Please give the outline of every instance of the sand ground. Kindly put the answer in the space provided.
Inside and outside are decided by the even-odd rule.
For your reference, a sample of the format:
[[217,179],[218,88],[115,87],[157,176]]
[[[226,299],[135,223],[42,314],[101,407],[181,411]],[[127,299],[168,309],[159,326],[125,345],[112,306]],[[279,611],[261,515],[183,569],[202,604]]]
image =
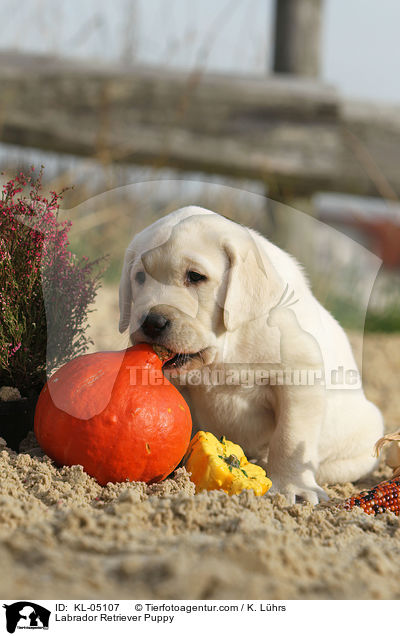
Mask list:
[[[57,468],[43,456],[32,435],[23,442],[19,455],[2,446],[0,453],[0,562],[2,567],[0,598],[57,598],[240,599],[387,599],[400,597],[400,519],[391,514],[371,517],[358,510],[347,512],[339,509],[344,497],[366,485],[372,485],[391,474],[383,465],[363,484],[325,487],[332,500],[313,508],[307,504],[288,506],[283,496],[257,498],[249,491],[233,497],[217,492],[194,495],[194,489],[184,469],[179,469],[174,478],[150,487],[135,482],[101,487],[79,467]],[[367,395],[384,411],[387,431],[399,430],[400,335],[370,335],[365,338],[363,373]],[[115,294],[106,289],[102,295],[102,311],[92,315],[92,332],[97,346],[123,348],[121,337],[109,337],[110,325],[116,314]],[[352,340],[355,347],[361,347],[362,338],[353,333]]]

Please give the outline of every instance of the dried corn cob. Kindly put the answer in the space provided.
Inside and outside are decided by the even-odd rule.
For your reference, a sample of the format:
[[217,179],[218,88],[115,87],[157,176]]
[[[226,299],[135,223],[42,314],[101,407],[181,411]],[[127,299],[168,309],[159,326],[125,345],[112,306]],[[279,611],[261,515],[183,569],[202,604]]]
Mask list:
[[363,491],[358,494],[351,497],[344,502],[344,510],[350,510],[356,506],[361,508],[366,514],[375,515],[389,511],[398,516],[400,515],[400,478],[396,478],[390,480],[384,481],[368,491]]
[[356,506],[361,508],[365,512],[371,515],[375,515],[389,511],[393,512],[395,515],[400,516],[400,432],[386,435],[378,440],[375,446],[376,455],[378,456],[383,446],[388,443],[393,443],[386,458],[386,464],[393,469],[393,474],[392,479],[384,481],[368,491],[363,491],[349,498],[344,502],[343,506],[345,510],[350,510]]

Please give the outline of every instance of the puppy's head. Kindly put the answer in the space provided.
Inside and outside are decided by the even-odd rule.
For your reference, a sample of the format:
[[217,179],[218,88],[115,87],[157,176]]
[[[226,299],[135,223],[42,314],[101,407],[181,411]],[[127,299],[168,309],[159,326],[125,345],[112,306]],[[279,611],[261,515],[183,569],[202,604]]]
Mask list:
[[191,215],[173,213],[174,217],[166,217],[135,237],[127,250],[120,285],[120,333],[128,327],[132,344],[143,342],[162,345],[171,351],[171,358],[165,366],[187,370],[221,360],[223,336],[228,332],[233,332],[266,313],[274,303],[280,288],[276,276],[266,271],[265,260],[260,255],[248,230],[216,214],[195,208]]

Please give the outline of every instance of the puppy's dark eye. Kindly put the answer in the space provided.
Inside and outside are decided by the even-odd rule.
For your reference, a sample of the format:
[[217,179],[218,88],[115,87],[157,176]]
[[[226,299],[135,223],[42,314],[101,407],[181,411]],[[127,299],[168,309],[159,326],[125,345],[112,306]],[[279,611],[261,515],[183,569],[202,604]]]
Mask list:
[[138,271],[135,276],[135,279],[138,284],[142,285],[145,281],[145,273],[142,271]]
[[189,270],[186,275],[186,282],[190,284],[194,284],[207,280],[207,277],[195,271],[191,270]]

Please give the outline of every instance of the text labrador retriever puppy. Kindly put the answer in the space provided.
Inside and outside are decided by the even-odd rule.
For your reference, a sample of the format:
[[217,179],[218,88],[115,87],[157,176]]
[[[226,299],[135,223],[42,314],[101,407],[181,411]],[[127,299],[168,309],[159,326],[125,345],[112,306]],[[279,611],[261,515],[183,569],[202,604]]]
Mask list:
[[374,444],[384,431],[380,411],[365,397],[349,342],[342,328],[315,298],[299,265],[294,258],[257,233],[203,208],[191,206],[176,211],[161,219],[134,237],[126,252],[120,286],[120,332],[128,329],[132,343],[144,342],[161,344],[171,351],[171,360],[165,365],[188,400],[196,430],[203,429],[241,444],[247,455],[264,466],[273,483],[271,491],[283,493],[292,503],[298,498],[314,503],[327,498],[320,484],[357,480],[371,471],[376,463],[373,452]]

